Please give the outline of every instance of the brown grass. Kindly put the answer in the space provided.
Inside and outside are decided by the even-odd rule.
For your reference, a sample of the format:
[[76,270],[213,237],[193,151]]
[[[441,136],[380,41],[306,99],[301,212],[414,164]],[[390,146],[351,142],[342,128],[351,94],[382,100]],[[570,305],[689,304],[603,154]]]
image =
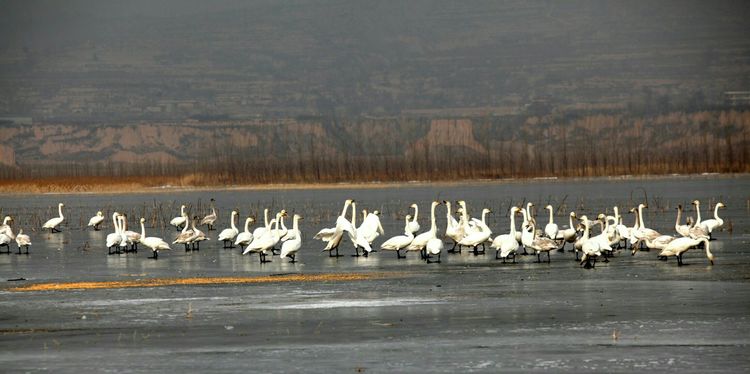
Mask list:
[[392,274],[380,273],[325,273],[323,274],[297,274],[251,277],[204,277],[182,278],[156,278],[137,280],[115,281],[70,282],[64,283],[42,283],[10,288],[9,291],[18,292],[49,291],[61,291],[103,289],[134,288],[163,287],[169,286],[198,285],[243,284],[291,282],[324,282],[351,281],[377,279],[392,276]]

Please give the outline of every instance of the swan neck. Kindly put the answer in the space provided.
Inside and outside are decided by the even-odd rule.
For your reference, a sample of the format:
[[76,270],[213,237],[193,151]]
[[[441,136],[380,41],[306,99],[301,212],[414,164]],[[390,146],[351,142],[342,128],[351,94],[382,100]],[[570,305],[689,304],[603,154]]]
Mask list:
[[238,231],[235,224],[236,214],[233,213],[231,216],[231,227],[235,232]]
[[640,224],[639,228],[645,228],[645,225],[643,219],[642,212],[642,208],[643,207],[639,206],[638,212],[639,226]]
[[266,228],[269,228],[270,224],[269,226],[268,213],[268,208],[264,209],[264,223]]
[[146,237],[145,230],[145,226],[144,222],[139,223],[141,224],[141,237],[144,238]]
[[695,204],[696,212],[696,216],[697,216],[695,225],[693,226],[696,227],[701,223],[701,218],[699,202]]
[[553,210],[552,208],[547,209],[549,210],[549,220],[550,224],[554,223],[554,219]]
[[415,222],[417,222],[418,216],[418,207],[416,204],[414,207],[415,211],[415,213],[412,221]]
[[584,222],[584,233],[582,238],[585,242],[586,241],[589,239],[590,232],[589,231],[589,223],[588,219],[585,219]]
[[510,236],[511,234],[514,238],[515,236],[516,231],[515,226],[515,212],[511,210],[510,217]]
[[59,216],[60,218],[64,218],[62,211],[62,204],[59,204],[58,206]]
[[353,202],[351,205],[351,209],[352,221],[351,220],[352,226],[356,228],[356,203]]
[[572,230],[574,228],[573,223],[573,216],[570,216],[569,214],[569,226]]
[[433,204],[431,208],[431,227],[430,231],[434,233],[435,232],[437,231],[436,225],[435,212],[437,204]]
[[246,220],[244,228],[244,231],[249,233],[249,225],[251,220],[249,218],[247,219]]

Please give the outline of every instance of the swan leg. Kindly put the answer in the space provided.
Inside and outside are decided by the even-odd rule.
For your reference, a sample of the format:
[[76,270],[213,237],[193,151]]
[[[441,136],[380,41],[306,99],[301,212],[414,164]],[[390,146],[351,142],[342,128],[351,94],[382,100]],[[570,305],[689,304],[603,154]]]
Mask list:
[[396,254],[397,252],[397,257],[398,259],[405,258],[406,258],[406,256],[404,253],[403,257],[400,252],[400,249],[397,249]]
[[359,245],[355,246],[355,254],[352,255],[352,257],[359,257],[360,255],[359,250],[359,246],[357,246]]
[[538,251],[536,254],[537,255],[537,259],[536,263],[541,263],[540,254]]
[[455,253],[456,251],[456,247],[457,243],[454,239],[454,243],[452,248],[447,251],[450,253]]
[[551,263],[550,252],[551,251],[547,251],[548,263]]
[[290,264],[291,263],[295,263],[296,261],[296,255],[294,254],[287,256],[291,258]]
[[368,257],[369,255],[369,253],[365,250],[364,249],[362,254],[364,257]]

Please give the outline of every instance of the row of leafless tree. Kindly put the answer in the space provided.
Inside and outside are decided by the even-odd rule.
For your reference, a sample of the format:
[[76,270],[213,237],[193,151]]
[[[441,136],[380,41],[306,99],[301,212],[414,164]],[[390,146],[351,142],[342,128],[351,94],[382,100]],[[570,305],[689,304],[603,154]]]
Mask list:
[[748,140],[750,129],[750,111],[714,111],[687,113],[680,112],[650,117],[632,117],[622,114],[568,116],[556,115],[520,118],[471,118],[469,128],[458,126],[443,137],[459,137],[450,139],[437,136],[434,126],[454,126],[456,121],[406,120],[376,120],[324,123],[325,133],[317,135],[296,133],[293,127],[268,128],[272,135],[251,148],[214,141],[208,144],[189,162],[148,162],[136,164],[105,162],[75,162],[38,165],[30,164],[21,169],[0,168],[2,179],[88,178],[109,179],[145,177],[143,183],[176,183],[198,185],[232,184],[438,180],[543,177],[547,176],[578,177],[631,174],[654,174],[750,171],[750,150]]

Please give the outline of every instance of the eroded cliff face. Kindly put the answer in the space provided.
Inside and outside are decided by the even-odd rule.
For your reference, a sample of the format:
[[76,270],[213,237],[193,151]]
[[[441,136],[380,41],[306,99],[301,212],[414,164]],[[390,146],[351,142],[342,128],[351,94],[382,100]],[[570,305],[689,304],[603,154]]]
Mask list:
[[9,146],[0,144],[0,164],[8,166],[16,166],[16,161],[15,152],[13,148]]
[[383,159],[395,160],[409,158],[415,162],[454,162],[456,157],[491,165],[502,161],[515,163],[526,162],[532,167],[556,171],[567,163],[587,165],[634,164],[644,156],[665,165],[688,165],[691,170],[713,164],[729,163],[728,170],[734,170],[749,162],[750,111],[712,111],[687,113],[678,112],[644,117],[630,116],[625,113],[570,116],[531,116],[434,119],[395,118],[348,120],[303,119],[200,122],[180,122],[72,125],[68,124],[0,125],[0,164],[14,166],[78,162],[153,163],[186,165],[207,160],[233,160],[241,164],[270,161],[299,163],[316,160],[332,165],[344,160]]

